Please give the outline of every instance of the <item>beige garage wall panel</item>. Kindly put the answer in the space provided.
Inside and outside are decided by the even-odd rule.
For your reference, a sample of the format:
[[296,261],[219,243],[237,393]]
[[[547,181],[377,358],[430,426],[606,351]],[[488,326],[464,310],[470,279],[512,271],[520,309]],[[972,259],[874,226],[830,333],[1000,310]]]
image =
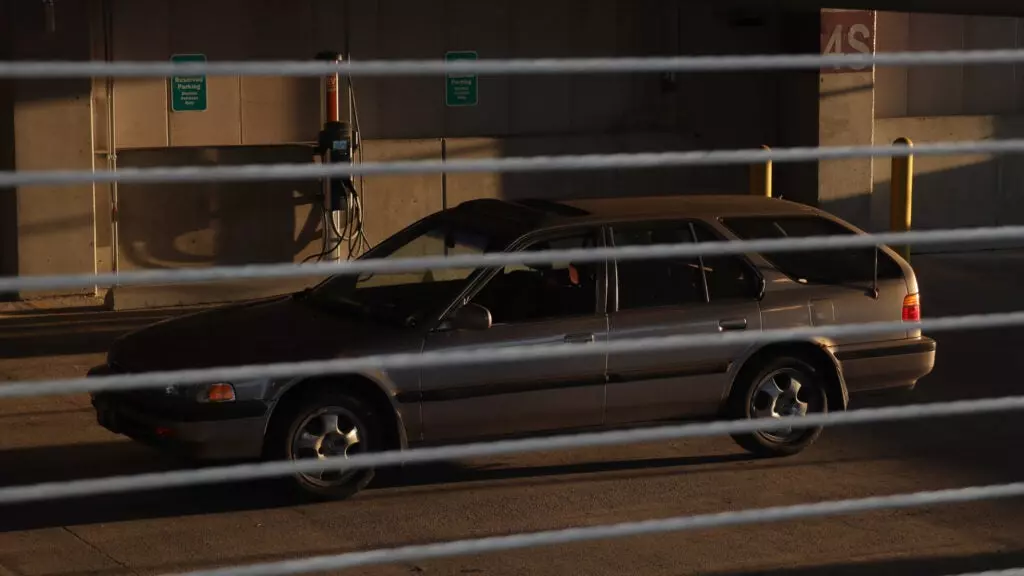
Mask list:
[[[621,130],[630,126],[632,122],[629,116],[629,96],[632,74],[602,74],[598,75],[570,75],[570,130],[574,132],[584,131],[607,132]],[[619,11],[621,3],[617,0],[588,0],[575,5],[578,11],[574,33],[569,37],[574,39],[573,55],[581,57],[613,57],[619,55],[619,41],[633,34],[624,28],[621,32],[624,38],[620,40]]]
[[[232,183],[122,185],[119,191],[121,214],[119,245],[121,270],[204,267],[300,261],[319,252],[322,243],[321,218],[315,199],[321,187],[313,180]],[[204,303],[264,297],[300,289],[314,282],[316,277],[290,280],[243,281],[117,288],[113,292],[114,307],[119,309]],[[219,147],[124,150],[120,156],[121,167],[238,165],[306,161],[307,150],[300,146]]]
[[[246,26],[234,24],[253,7],[245,0],[169,0],[170,54],[205,54],[208,60],[240,60],[245,57],[246,49],[243,33]],[[240,82],[238,76],[211,76],[206,78],[208,107],[206,111],[169,112],[170,146],[209,146],[238,145],[242,143],[241,134]]]
[[242,143],[248,145],[312,142],[316,140],[320,129],[320,106],[319,81],[315,79],[290,79],[275,77],[243,77],[241,81]]
[[[913,227],[921,229],[959,228],[1024,224],[1024,168],[1016,157],[1003,155],[962,155],[915,159],[915,174]],[[921,143],[943,141],[964,141],[1019,138],[1024,137],[1024,115],[1007,116],[972,116],[887,119],[876,123],[876,131],[885,136],[906,135]],[[890,189],[888,170],[876,170],[873,201],[875,222],[886,223]],[[1024,242],[1015,240],[978,244],[972,243],[971,249],[1022,247]],[[916,248],[914,252],[964,250],[962,245],[936,245]]]
[[[375,245],[387,237],[415,221],[442,208],[442,178],[440,174],[412,174],[406,175],[367,177],[357,184],[362,194],[366,229],[371,244]],[[439,139],[410,141],[392,140],[364,141],[362,150],[364,162],[376,162],[411,160],[435,160],[441,158],[441,143]]]
[[[359,2],[331,0],[310,0],[313,21],[311,37],[316,51],[331,50],[343,52],[346,45],[347,22],[351,17],[351,7]],[[277,0],[263,0],[274,5],[288,5]]]
[[[210,3],[199,0],[115,0],[114,58],[166,61],[172,54],[203,53],[211,60],[280,59],[312,59],[318,51],[329,49],[342,50],[344,43],[343,3],[320,0],[285,3],[268,0],[219,0]],[[119,148],[183,146],[263,145],[313,141],[320,127],[320,82],[317,78],[240,77],[207,77],[208,109],[204,112],[170,112],[167,80],[118,80],[116,87],[117,132]]]
[[[448,174],[445,181],[447,207],[451,207],[475,198],[502,198],[509,199],[540,198],[555,199],[618,196],[679,194],[697,187],[703,192],[714,193],[737,192],[737,186],[746,182],[747,173],[744,167],[721,168],[676,168],[572,172]],[[525,155],[552,154],[637,153],[693,149],[694,141],[680,134],[658,133],[634,133],[628,134],[550,137],[515,137],[498,139],[480,138],[446,139],[445,150],[447,159],[485,159]]]
[[[443,0],[445,51],[475,50],[482,59],[510,58],[510,0],[490,0],[483,2],[476,0]],[[481,136],[490,136],[507,134],[509,130],[509,91],[510,77],[506,75],[488,75],[478,78],[479,105],[471,107],[444,107],[444,135],[448,137]],[[433,96],[443,102],[445,95],[443,88]]]
[[[679,15],[682,5],[675,0],[620,0],[617,7],[617,47],[619,56],[671,56],[677,54],[679,45]],[[656,74],[614,75],[620,89],[625,91],[625,116],[629,129],[642,131],[674,128],[677,123],[678,99],[675,92],[664,87],[660,76]]]
[[[877,67],[876,72],[876,118],[965,115],[969,116],[1014,114],[1024,111],[1024,65],[972,65],[939,67]],[[878,43],[880,52],[935,50],[998,50],[1024,47],[1024,21],[1020,18],[878,12]]]
[[[731,148],[757,146],[775,141],[777,132],[778,84],[786,76],[778,73],[743,72],[738,74],[678,74],[679,88],[677,92],[680,129],[693,135],[701,148]],[[779,45],[779,21],[769,13],[751,13],[749,20],[740,18],[741,13],[704,6],[689,6],[682,3],[679,18],[680,53],[700,55],[735,54],[760,54],[777,52]]]
[[[91,170],[93,166],[91,81],[87,79],[59,79],[55,80],[21,80],[13,82],[14,168],[19,171],[70,170]],[[94,206],[92,184],[66,186],[22,186],[17,189],[15,206],[17,233],[17,275],[60,274],[86,274],[95,272]],[[85,3],[73,3],[57,13],[57,31],[48,34],[39,28],[21,28],[13,31],[11,56],[17,60],[55,60],[84,61],[90,58],[89,6]],[[39,13],[37,4],[17,3],[11,6],[13,22],[31,22]],[[91,289],[59,289],[34,292],[23,296],[37,296],[89,292]]]
[[[109,150],[108,120],[109,120],[107,85],[109,79],[95,76],[92,81],[91,95],[95,127],[93,137],[94,148],[98,153]],[[105,60],[108,56],[106,52],[108,44],[104,19],[103,5],[99,2],[92,2],[89,6],[90,56],[92,60]]]
[[[445,46],[442,23],[444,3],[440,0],[410,2],[403,0],[368,0],[351,4],[353,22],[351,50],[353,59],[442,59]],[[364,138],[382,139],[437,138],[443,131],[444,79],[439,75],[421,77],[356,78],[355,83],[361,124]]]
[[[929,116],[958,114],[962,110],[964,85],[963,80],[964,71],[962,66],[927,66],[925,67],[910,67],[908,74],[908,106],[907,115],[912,116]],[[927,14],[914,14],[911,19],[909,33],[911,50],[960,50],[964,47],[965,22],[963,17],[955,15]]]
[[[573,55],[573,45],[579,42],[578,24],[574,20],[580,15],[582,0],[518,0],[510,4],[510,24],[512,28],[510,42],[511,53],[518,58],[568,57]],[[510,124],[509,135],[524,134],[564,134],[570,131],[572,126],[572,75],[515,76],[509,79]]]
[[[1000,215],[1007,206],[1001,181],[1007,167],[1014,163],[1013,157],[1005,157],[1008,162],[996,156],[974,155],[915,157],[914,199],[912,221],[915,229],[931,229],[988,226],[999,224]],[[917,144],[945,141],[971,141],[1013,137],[1011,132],[1006,134],[1004,120],[994,117],[959,116],[943,118],[907,118],[880,120],[875,123],[876,136],[882,141],[890,141],[901,136],[908,136]],[[872,196],[872,212],[875,225],[885,227],[890,195],[889,181],[891,172],[887,163],[882,163],[874,172],[874,188]],[[950,246],[937,246],[928,250],[947,249]]]
[[[320,244],[319,216],[313,203],[320,186],[314,181],[297,180],[293,181],[188,183],[184,184],[122,184],[119,189],[120,211],[119,245],[121,269],[182,268],[259,263],[291,262],[315,252]],[[223,148],[179,148],[125,151],[119,157],[120,167],[205,166],[282,162],[302,162],[308,159],[303,147],[227,147]]]
[[[343,42],[343,23],[340,18],[340,2],[327,5],[323,2],[286,2],[261,0],[250,3],[246,14],[244,34],[245,57],[249,59],[272,59],[309,60],[320,50],[333,49],[340,51]],[[308,142],[315,140],[320,129],[321,113],[320,79],[314,78],[260,77],[244,76],[240,78],[241,92],[241,116],[242,144],[250,145]],[[322,37],[332,30],[329,40]]]
[[[444,190],[445,190],[445,207],[453,207],[466,201],[478,198],[502,198],[504,189],[502,173],[490,173],[467,173],[446,175]],[[504,152],[504,144],[501,139],[485,138],[453,138],[445,140],[445,157],[449,160],[473,160],[502,158]]]
[[[19,275],[71,273],[90,273],[94,271],[94,205],[92,185],[69,186],[27,186],[19,188],[17,205],[18,227]],[[25,91],[19,91],[14,114],[16,165],[18,171],[45,170],[89,170],[93,168],[90,141],[91,124],[88,80],[78,81],[79,97],[56,99],[37,99]],[[53,134],[62,134],[62,138],[52,138]]]
[[[557,2],[542,0],[499,0],[483,3],[470,0],[429,0],[415,4],[393,0],[369,0],[352,4],[352,51],[354,59],[441,58],[447,50],[476,50],[481,58],[524,58],[570,56],[606,56],[676,54],[679,10],[673,0],[565,0]],[[677,92],[664,89],[658,75],[619,74],[588,76],[587,75],[485,76],[479,78],[479,104],[474,107],[445,107],[445,83],[442,77],[425,78],[357,79],[357,92],[363,135],[369,139],[532,136],[616,132],[674,128],[677,117]],[[693,28],[710,37],[721,31],[711,17],[699,12]],[[737,39],[751,31],[736,31]],[[761,46],[761,32],[755,43]]]
[[[1018,63],[1015,67],[1015,82],[1014,87],[1016,110],[1018,114],[1024,113],[1024,63]],[[1024,48],[1024,18],[1017,18],[1016,36],[1017,42],[1015,48]]]
[[[114,85],[116,128],[116,147],[124,148],[162,147],[169,144],[168,123],[168,92],[166,79],[135,79],[117,79]],[[167,0],[113,0],[113,56],[115,60],[148,60],[165,61],[169,56],[169,4]]]
[[[100,273],[113,272],[114,251],[111,219],[112,209],[111,197],[112,185],[108,183],[94,184],[95,238],[96,271]],[[108,78],[92,78],[93,147],[95,155],[95,166],[100,169],[109,169],[110,133],[109,119],[111,115],[109,108]],[[93,2],[89,4],[90,32],[90,57],[94,60],[103,60],[109,57],[107,52],[108,42],[104,17],[103,3]]]
[[[907,116],[907,87],[909,68],[904,66],[878,66],[875,71],[875,118],[892,118]],[[902,52],[910,50],[910,14],[893,12],[877,12],[876,17],[877,34],[876,39],[876,48],[879,53]]]
[[[973,65],[963,67],[963,105],[960,113],[968,115],[993,114],[1011,114],[1015,112],[1016,102],[1014,86],[1016,82],[1014,65]],[[964,39],[964,50],[987,50],[1010,49],[1017,47],[1017,20],[1013,18],[985,17],[964,17],[965,22]]]

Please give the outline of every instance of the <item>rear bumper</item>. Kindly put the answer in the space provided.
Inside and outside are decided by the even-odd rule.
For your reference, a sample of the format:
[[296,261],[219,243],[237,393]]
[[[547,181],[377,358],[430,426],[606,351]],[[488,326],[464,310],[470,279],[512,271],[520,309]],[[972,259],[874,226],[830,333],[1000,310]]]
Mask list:
[[832,351],[840,364],[848,391],[852,394],[863,392],[892,389],[913,389],[918,381],[932,372],[935,363],[936,343],[932,338],[922,337],[902,340],[833,347]]
[[[220,405],[181,405],[171,402],[141,401],[130,393],[101,393],[92,394],[92,402],[98,424],[107,430],[161,450],[194,460],[244,460],[260,458],[262,452],[264,433],[269,410],[262,402],[244,402]],[[91,376],[101,375],[107,371],[100,369],[89,372]]]

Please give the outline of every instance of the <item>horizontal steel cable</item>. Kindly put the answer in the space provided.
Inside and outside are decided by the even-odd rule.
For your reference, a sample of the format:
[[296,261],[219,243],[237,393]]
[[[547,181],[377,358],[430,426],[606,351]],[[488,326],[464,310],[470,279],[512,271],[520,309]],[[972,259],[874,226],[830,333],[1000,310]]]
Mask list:
[[945,505],[1024,496],[1024,483],[1008,484],[963,488],[765,508],[586,527],[444,542],[313,557],[301,559],[186,572],[176,576],[277,576],[348,569],[358,567],[416,561],[609,539],[766,523],[822,518],[848,514],[939,505]]
[[646,57],[598,58],[490,59],[472,61],[414,60],[378,60],[331,62],[307,60],[303,61],[240,61],[186,62],[154,61],[17,61],[0,62],[0,78],[25,79],[102,77],[131,78],[208,75],[213,76],[235,75],[250,76],[321,76],[337,72],[348,76],[413,76],[451,74],[507,75],[512,74],[575,74],[676,72],[680,73],[767,70],[809,70],[828,67],[870,66],[916,66],[1002,64],[1024,63],[1024,50],[1011,50],[923,51],[836,55],[801,54],[757,55],[650,56]]
[[311,376],[329,374],[355,374],[382,371],[447,367],[503,362],[517,362],[558,358],[574,358],[615,353],[670,351],[682,348],[700,348],[741,344],[747,345],[872,335],[918,329],[932,333],[944,331],[984,329],[1024,325],[1024,311],[929,318],[916,322],[893,321],[735,332],[631,338],[590,343],[585,346],[540,344],[509,347],[480,347],[472,349],[383,354],[331,359],[125,374],[98,377],[13,382],[0,385],[0,399],[7,398],[157,388],[173,385],[184,385]]
[[210,467],[194,470],[183,470],[68,481],[51,482],[0,488],[0,505],[134,491],[138,491],[281,477],[324,470],[346,470],[371,467],[383,467],[537,452],[614,446],[628,444],[749,433],[786,427],[836,426],[998,413],[1024,409],[1024,396],[933,403],[765,419],[721,421],[614,431],[561,435],[537,438],[498,441],[360,454],[349,457],[338,456],[314,460],[278,461]]
[[[324,569],[335,569],[415,559],[433,558],[479,552],[514,549],[531,546],[556,544],[605,538],[654,533],[672,530],[685,530],[744,524],[754,522],[768,522],[872,510],[979,500],[1024,495],[1024,485],[1009,484],[1001,486],[980,487],[958,490],[856,500],[691,517],[590,528],[448,543],[437,545],[405,547],[389,551],[385,550],[309,559],[295,562],[273,563],[225,569],[218,571],[194,572],[190,574],[222,573],[227,574],[277,574],[309,572]],[[891,153],[876,152],[876,146],[874,151],[836,151],[836,156],[801,157],[798,149],[784,150],[782,156],[774,158],[770,152],[760,160],[743,161],[725,156],[708,158],[701,162],[678,155],[687,153],[672,153],[655,155],[600,155],[560,158],[559,157],[510,159],[507,169],[488,167],[486,161],[476,166],[471,160],[460,166],[451,167],[452,163],[442,164],[439,171],[435,166],[425,171],[464,172],[491,171],[518,171],[591,169],[599,167],[585,162],[604,158],[601,167],[612,168],[729,164],[734,163],[750,163],[767,160],[782,161],[796,161],[818,159],[907,155],[907,150],[895,150]],[[598,63],[576,63],[577,68],[563,69],[551,68],[558,61],[549,61],[547,67],[530,66],[538,62],[511,62],[508,70],[493,70],[492,73],[524,73],[603,72],[656,70],[636,67],[617,70],[614,66],[637,65],[669,65],[682,67],[663,69],[679,71],[725,70],[730,69],[748,69],[749,62],[737,62],[730,57],[725,57],[712,64],[706,61],[712,58],[702,58],[703,62],[652,62],[648,59],[639,59],[631,63],[624,59],[603,67]],[[939,144],[930,149],[913,149],[914,155],[961,153],[1000,153],[1024,151],[1024,140],[995,143],[975,143],[968,151],[958,144]],[[288,176],[257,176],[259,170],[267,168],[288,170],[289,166],[267,166],[237,167],[241,169],[252,168],[239,178],[227,167],[228,173],[216,173],[212,177],[194,176],[184,172],[171,177],[171,181],[189,181],[279,179],[307,176],[309,165],[298,165],[299,174]],[[1024,51],[1000,51],[995,53],[981,54],[962,53],[960,63],[1024,62]],[[190,65],[173,65],[181,70],[172,69],[164,74],[132,74],[129,67],[134,63],[113,63],[129,65],[119,72],[88,75],[139,76],[207,73],[215,76],[216,69],[204,71],[202,63],[190,71]],[[191,168],[173,169],[140,170],[141,174],[128,174],[122,179],[125,172],[111,173],[112,180],[98,180],[91,178],[85,181],[155,182],[168,180],[147,180],[147,178],[159,177],[162,170],[183,170],[187,172]],[[80,178],[84,173],[60,172],[53,175],[58,181],[46,180],[49,176],[37,173],[14,173],[10,177],[41,176],[34,181],[53,184],[74,183],[74,178]],[[956,55],[937,53],[941,60],[929,60],[928,54],[911,53],[900,56],[914,59],[909,64],[948,64],[956,61]],[[852,65],[866,59],[858,56],[824,57],[810,56],[818,62],[813,67],[830,65]],[[421,172],[414,166],[403,166],[404,162],[390,168],[382,162],[380,166],[371,165],[365,174],[400,173]],[[469,63],[463,71],[457,62],[454,66],[441,62],[438,69],[409,68],[407,74],[472,71],[474,63]],[[363,71],[355,70],[344,70],[345,65],[328,67],[342,69],[343,73],[370,75],[384,75],[404,72],[394,70],[367,68]],[[759,69],[812,67],[810,62],[796,63],[760,62]],[[998,407],[992,406],[993,411],[1011,409],[1014,400],[1024,399],[1000,399]],[[880,59],[875,55],[866,55],[871,64],[886,65],[885,58]],[[779,427],[779,422],[761,423],[761,429]],[[11,71],[0,62],[0,78]],[[45,69],[42,75],[26,74],[14,74],[12,76],[47,77]],[[335,171],[329,169],[324,172],[310,177],[335,175]],[[890,60],[890,65],[899,65],[902,61],[898,58]],[[296,75],[318,75],[327,71],[311,73],[307,71]],[[29,185],[33,182],[5,184],[7,186]],[[58,65],[66,64],[81,67],[83,63],[51,63]],[[409,453],[402,453],[402,461],[408,461]],[[3,179],[6,175],[0,175],[0,187],[5,186]],[[247,63],[218,63],[225,65],[244,65]],[[260,74],[258,69],[242,73]],[[574,166],[571,162],[577,158],[582,162]],[[999,144],[998,148],[985,147],[990,144]],[[328,563],[315,566],[317,560]],[[65,77],[65,73],[48,77]],[[477,73],[489,73],[484,68]],[[81,76],[77,71],[70,76]],[[752,424],[749,422],[739,422],[735,424]],[[61,180],[71,176],[71,181]],[[745,56],[736,59],[748,60]],[[483,66],[492,64],[484,61]],[[386,66],[391,63],[379,63]],[[408,63],[418,65],[424,63]]]
[[534,251],[498,252],[484,254],[395,258],[372,258],[311,264],[290,263],[210,267],[199,269],[151,270],[110,273],[0,277],[0,293],[50,289],[85,288],[95,286],[130,286],[235,280],[279,279],[367,273],[384,274],[428,270],[477,268],[540,264],[562,261],[596,262],[608,259],[627,260],[718,256],[751,253],[805,252],[826,249],[846,249],[890,245],[930,245],[954,242],[959,244],[1024,239],[1024,225],[863,234],[837,235],[755,240],[734,240],[694,243]]
[[116,170],[51,170],[0,172],[0,188],[39,185],[63,185],[118,182],[124,184],[153,183],[235,182],[310,179],[347,175],[358,176],[435,173],[524,172],[553,171],[642,169],[673,167],[713,166],[775,162],[799,162],[881,157],[1024,153],[1024,139],[923,143],[910,148],[904,145],[805,147],[769,149],[673,151],[661,152],[536,156],[485,159],[421,160],[323,164],[317,163],[265,164],[203,167],[199,166],[144,168],[120,168]]
[[1024,567],[1020,568],[1017,568],[1001,570],[996,570],[980,572],[964,573],[949,576],[1024,576]]

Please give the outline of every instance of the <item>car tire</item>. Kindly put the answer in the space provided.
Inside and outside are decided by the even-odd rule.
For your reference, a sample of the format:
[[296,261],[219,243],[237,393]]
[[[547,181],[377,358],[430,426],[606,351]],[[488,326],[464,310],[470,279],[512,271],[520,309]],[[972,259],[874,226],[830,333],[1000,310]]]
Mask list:
[[[370,405],[356,397],[337,392],[320,390],[284,407],[284,412],[275,417],[267,434],[267,458],[274,460],[302,460],[314,458],[320,455],[337,457],[369,452],[379,449],[382,443],[379,419]],[[352,497],[366,487],[374,478],[375,472],[373,468],[360,468],[335,472],[329,471],[294,474],[290,479],[293,487],[298,489],[302,496],[318,500],[342,500]]]
[[[729,404],[729,416],[736,420],[770,417],[774,414],[796,416],[804,414],[828,412],[828,398],[825,386],[825,377],[818,369],[802,359],[791,357],[779,357],[766,362],[751,372],[749,377],[737,382]],[[733,440],[748,452],[761,457],[780,457],[794,455],[804,450],[816,441],[823,430],[819,427],[791,429],[788,434],[774,430],[763,430],[748,434],[732,435]]]

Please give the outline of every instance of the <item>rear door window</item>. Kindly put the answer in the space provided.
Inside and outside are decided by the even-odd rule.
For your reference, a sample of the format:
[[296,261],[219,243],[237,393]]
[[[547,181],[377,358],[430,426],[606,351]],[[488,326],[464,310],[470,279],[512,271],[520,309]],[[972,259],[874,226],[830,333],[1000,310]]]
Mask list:
[[[756,274],[753,268],[744,257],[733,255],[724,255],[720,256],[701,256],[700,259],[706,281],[711,302],[734,300],[749,300],[758,298],[760,291],[760,279]],[[694,222],[693,227],[698,242],[716,242],[726,240],[701,223]]]
[[[628,259],[616,262],[618,278],[617,290],[618,300],[618,310],[627,310],[687,305],[707,302],[704,284],[698,259],[694,257],[670,257],[647,259]],[[657,222],[653,223],[631,223],[616,226],[612,229],[614,245],[618,247],[690,244],[695,242],[688,222]]]
[[[829,248],[809,251],[766,253],[760,254],[782,273],[797,281],[809,283],[846,284],[873,282],[876,250],[872,248]],[[816,236],[855,235],[856,232],[836,222],[817,216],[774,216],[722,218],[721,222],[738,237],[744,240],[799,238]],[[902,279],[902,271],[898,264],[882,251],[877,251],[879,279]]]

